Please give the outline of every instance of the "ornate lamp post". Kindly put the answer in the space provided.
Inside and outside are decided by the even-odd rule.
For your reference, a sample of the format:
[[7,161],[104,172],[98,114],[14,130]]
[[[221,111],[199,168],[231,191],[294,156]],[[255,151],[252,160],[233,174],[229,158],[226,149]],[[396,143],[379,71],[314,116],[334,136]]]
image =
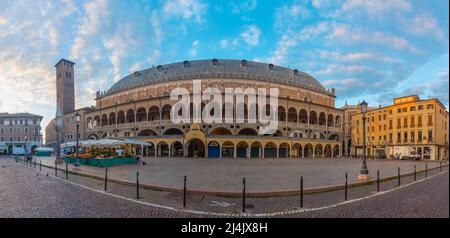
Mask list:
[[24,148],[24,153],[25,159],[29,159],[27,157],[27,138],[28,140],[27,136],[24,137],[25,141]]
[[76,128],[76,156],[77,160],[75,164],[74,165],[78,170],[80,166],[79,149],[79,126],[81,118],[81,116],[78,112],[75,114]]
[[369,177],[369,172],[367,167],[366,158],[365,153],[366,155],[366,132],[365,134],[366,128],[366,117],[367,107],[368,103],[363,100],[364,101],[360,104],[361,112],[363,116],[362,118],[363,122],[363,160],[362,167],[360,171],[360,173],[358,177],[361,180],[367,180]]

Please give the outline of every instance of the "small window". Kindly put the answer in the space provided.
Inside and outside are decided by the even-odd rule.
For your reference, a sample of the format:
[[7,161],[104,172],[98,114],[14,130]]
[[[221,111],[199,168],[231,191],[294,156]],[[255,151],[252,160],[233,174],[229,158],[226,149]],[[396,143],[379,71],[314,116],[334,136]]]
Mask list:
[[432,104],[428,104],[427,107],[427,109],[433,109],[433,105]]
[[402,109],[402,112],[407,112],[407,108],[406,107]]
[[418,108],[418,110],[423,110],[423,105],[419,105]]
[[398,107],[397,113],[401,113],[401,109],[399,108]]
[[416,109],[415,105],[414,107],[413,105],[411,108],[410,106],[410,111],[415,111]]

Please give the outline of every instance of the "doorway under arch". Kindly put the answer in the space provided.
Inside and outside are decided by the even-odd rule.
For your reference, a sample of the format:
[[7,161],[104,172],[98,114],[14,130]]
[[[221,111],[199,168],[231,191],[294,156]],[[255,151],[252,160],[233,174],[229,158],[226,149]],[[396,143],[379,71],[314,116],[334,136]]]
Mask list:
[[188,157],[205,157],[205,146],[203,142],[199,139],[193,139],[189,141],[187,146],[188,152]]

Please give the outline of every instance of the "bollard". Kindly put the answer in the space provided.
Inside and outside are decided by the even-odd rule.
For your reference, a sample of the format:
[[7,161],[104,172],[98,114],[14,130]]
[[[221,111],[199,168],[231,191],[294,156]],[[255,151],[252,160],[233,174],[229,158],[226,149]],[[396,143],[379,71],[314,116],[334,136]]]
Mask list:
[[105,168],[105,172],[104,185],[104,191],[107,191],[107,182],[108,168]]
[[442,160],[440,160],[440,166],[439,164],[440,172],[442,172]]
[[34,169],[36,169],[36,159],[34,162]]
[[139,199],[140,199],[139,188],[139,171],[137,171],[136,176],[136,198]]
[[427,163],[425,166],[425,177],[427,177],[427,171],[428,173],[427,168]]
[[67,162],[65,164],[66,166],[65,170],[66,176],[66,180],[68,180],[68,163]]
[[243,198],[242,203],[242,212],[245,212],[245,200],[246,196],[245,198],[246,194],[246,180],[244,176],[243,181],[243,195],[242,200]]
[[347,201],[348,195],[348,175],[346,172],[345,177],[345,201]]
[[414,181],[416,181],[417,177],[416,169],[416,165],[414,165]]
[[57,177],[57,164],[55,162],[55,177]]
[[184,208],[186,207],[186,203],[187,187],[187,176],[184,176],[184,180],[183,193],[183,206]]
[[304,194],[303,187],[303,176],[301,176],[300,183],[300,208],[303,208],[303,192]]
[[39,169],[41,172],[42,170],[42,160],[40,160]]
[[398,186],[402,185],[401,184],[400,175],[400,167],[398,167]]
[[380,192],[380,173],[378,169],[377,172],[377,192]]

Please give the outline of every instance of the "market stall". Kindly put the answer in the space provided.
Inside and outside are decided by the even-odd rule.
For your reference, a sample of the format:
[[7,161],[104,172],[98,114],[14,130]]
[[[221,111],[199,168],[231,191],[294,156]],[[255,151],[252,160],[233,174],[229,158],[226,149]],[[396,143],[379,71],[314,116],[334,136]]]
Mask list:
[[[79,157],[80,164],[97,167],[107,167],[119,165],[132,164],[137,164],[137,159],[135,153],[132,148],[137,145],[142,146],[148,146],[152,144],[135,140],[121,139],[102,139],[98,140],[89,140],[79,141],[78,146],[79,146],[78,157],[75,149],[73,153],[65,155],[65,161],[68,163],[76,163]],[[69,142],[61,145],[63,147],[76,147],[76,142]]]
[[51,156],[51,154],[55,151],[53,150],[55,149],[51,148],[40,147],[35,149],[35,155],[38,156]]

